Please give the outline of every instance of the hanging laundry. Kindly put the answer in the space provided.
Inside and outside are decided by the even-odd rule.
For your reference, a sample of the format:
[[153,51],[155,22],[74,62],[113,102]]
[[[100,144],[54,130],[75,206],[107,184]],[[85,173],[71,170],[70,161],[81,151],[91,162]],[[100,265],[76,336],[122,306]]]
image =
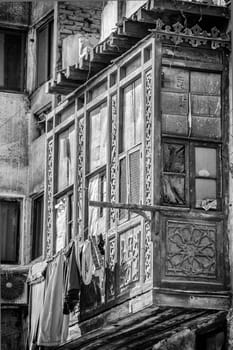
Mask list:
[[45,293],[44,303],[43,307],[41,311],[38,334],[37,345],[42,346],[58,346],[67,339],[69,319],[69,315],[63,315],[64,291],[64,274],[63,276],[65,259],[64,254],[59,254],[49,263],[47,271],[46,279],[47,287]]
[[82,277],[83,282],[85,285],[89,285],[91,283],[93,270],[93,261],[92,256],[91,243],[89,240],[85,240],[83,247],[82,254],[82,261],[81,265]]
[[67,268],[65,286],[65,292],[64,303],[63,312],[64,314],[68,314],[73,311],[75,306],[78,302],[79,301],[80,287],[80,273],[77,264],[76,259],[75,248],[75,244],[73,243],[70,249],[67,253],[66,257],[67,259]]

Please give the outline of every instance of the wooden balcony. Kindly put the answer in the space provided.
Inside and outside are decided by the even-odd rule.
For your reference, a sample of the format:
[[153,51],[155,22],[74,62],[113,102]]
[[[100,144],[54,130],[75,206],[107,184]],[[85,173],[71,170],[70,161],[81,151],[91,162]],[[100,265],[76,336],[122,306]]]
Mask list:
[[99,43],[89,50],[81,57],[77,57],[75,64],[67,67],[58,72],[57,77],[48,82],[46,89],[47,93],[54,93],[67,95],[72,92],[86,82],[87,77],[89,79],[108,66],[117,58],[134,46],[137,42],[147,36],[152,30],[156,28],[156,22],[159,18],[167,25],[172,25],[177,22],[181,23],[185,22],[185,26],[191,27],[197,23],[204,30],[208,31],[217,24],[219,30],[224,33],[227,28],[228,20],[230,16],[225,0],[198,0],[194,1],[184,0],[179,0],[179,6],[170,0],[150,0],[140,8],[129,18],[123,18],[120,22],[116,24],[117,28],[110,36],[103,41]]

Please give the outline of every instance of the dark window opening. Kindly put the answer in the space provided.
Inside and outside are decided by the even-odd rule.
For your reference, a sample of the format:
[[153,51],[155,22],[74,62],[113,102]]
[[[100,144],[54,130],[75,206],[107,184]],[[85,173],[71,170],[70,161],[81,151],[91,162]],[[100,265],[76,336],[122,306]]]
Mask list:
[[21,32],[15,33],[10,31],[8,32],[0,31],[0,88],[8,90],[19,91],[23,91],[23,82],[24,74],[23,70],[24,66],[24,36]]
[[38,87],[48,80],[52,77],[53,54],[53,21],[50,21],[40,28],[38,29],[37,36],[37,85]]
[[20,221],[20,202],[15,200],[10,201],[6,200],[0,200],[0,216],[1,238],[1,263],[18,264],[19,248]]
[[43,220],[44,214],[43,216],[44,204],[44,196],[42,195],[33,200],[33,217],[32,238],[32,260],[42,255],[43,243]]

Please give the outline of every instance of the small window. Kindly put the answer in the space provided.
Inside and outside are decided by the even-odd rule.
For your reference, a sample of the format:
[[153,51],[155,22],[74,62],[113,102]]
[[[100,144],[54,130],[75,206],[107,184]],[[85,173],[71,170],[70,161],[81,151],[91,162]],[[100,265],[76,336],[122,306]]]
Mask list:
[[208,147],[202,143],[185,142],[177,141],[177,143],[171,142],[163,142],[163,172],[161,177],[162,189],[162,200],[164,204],[173,205],[190,206],[196,208],[202,208],[206,210],[220,208],[221,205],[220,200],[221,185],[220,172],[220,161],[219,150],[217,146]]
[[204,203],[206,205],[211,205],[211,209],[216,209],[217,205],[217,150],[214,148],[195,147],[195,195],[196,193],[195,206],[198,207],[202,207]]
[[55,207],[56,211],[56,233],[55,248],[56,252],[57,252],[64,248],[70,241],[73,236],[73,209],[74,201],[73,194],[72,192],[68,192],[68,193],[58,199],[57,199]]
[[0,215],[1,237],[1,263],[18,264],[19,248],[20,221],[20,202],[15,200],[16,201],[0,200]]
[[58,192],[73,184],[74,178],[74,170],[75,148],[75,129],[73,124],[70,128],[58,135],[58,163],[57,186],[57,190]]
[[137,79],[137,80],[130,84],[122,90],[123,107],[121,127],[121,152],[127,151],[134,146],[142,142],[143,130],[143,124],[142,101],[142,86],[141,79]]
[[33,260],[42,255],[43,243],[43,220],[44,214],[43,216],[44,204],[44,196],[42,195],[33,200],[33,205],[32,210],[33,208],[32,219],[33,223],[32,230],[32,260]]
[[19,91],[23,91],[23,78],[24,72],[23,74],[24,58],[24,35],[19,32],[9,31],[3,32],[5,31],[0,31],[0,88],[8,90]]
[[107,104],[103,102],[99,107],[95,109],[90,112],[90,146],[89,151],[90,155],[90,159],[89,168],[90,172],[106,164],[107,156],[107,146],[106,148],[107,142]]
[[[140,149],[141,148],[137,147],[120,158],[119,167],[119,202],[122,203],[139,204],[141,197],[141,173],[140,168],[141,170],[140,159]],[[127,216],[127,210],[121,209],[119,213],[120,220]]]
[[51,78],[52,74],[53,56],[53,21],[50,21],[37,30],[37,85],[38,87]]
[[[105,171],[100,171],[97,175],[93,176],[89,179],[88,192],[88,197],[89,201],[99,201],[101,202],[106,201],[106,175]],[[106,211],[107,210],[102,207],[98,208],[99,207],[95,207],[89,206],[88,215],[88,220],[89,234],[92,235],[96,235],[101,233],[105,233],[106,227],[105,228],[106,222]]]

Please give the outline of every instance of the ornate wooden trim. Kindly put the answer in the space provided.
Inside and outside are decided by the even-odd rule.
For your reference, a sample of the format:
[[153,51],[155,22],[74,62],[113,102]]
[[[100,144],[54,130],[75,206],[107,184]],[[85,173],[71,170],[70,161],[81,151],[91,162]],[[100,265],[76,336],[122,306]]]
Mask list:
[[178,45],[185,42],[189,44],[193,47],[197,47],[201,45],[205,45],[209,42],[212,49],[216,49],[221,47],[225,47],[230,48],[230,39],[228,33],[221,33],[216,26],[212,28],[210,32],[205,31],[197,24],[190,28],[184,27],[179,21],[171,26],[169,25],[165,25],[161,19],[157,19],[155,22],[157,28],[149,30],[154,33],[155,38],[159,40],[169,40]]
[[52,138],[48,143],[47,146],[47,225],[46,246],[46,253],[47,257],[51,257],[53,253],[53,154],[54,142]]

